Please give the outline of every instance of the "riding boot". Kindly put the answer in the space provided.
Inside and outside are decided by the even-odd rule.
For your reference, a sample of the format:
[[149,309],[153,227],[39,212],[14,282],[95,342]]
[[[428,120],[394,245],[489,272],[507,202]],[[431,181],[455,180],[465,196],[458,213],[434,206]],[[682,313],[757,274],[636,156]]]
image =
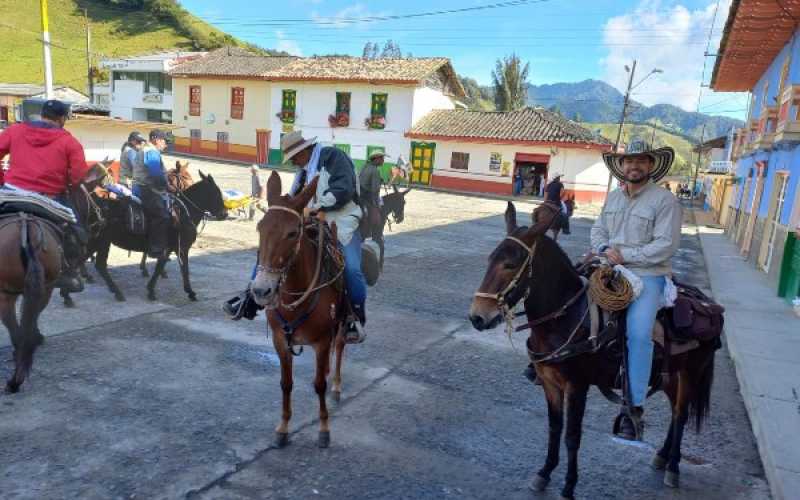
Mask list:
[[85,231],[77,225],[71,224],[66,224],[63,228],[64,232],[63,243],[63,255],[62,259],[61,272],[54,283],[54,288],[58,288],[68,293],[80,293],[85,288],[78,272],[69,262],[79,262],[83,253],[82,249],[84,248],[87,240]]
[[83,281],[75,270],[63,266],[62,271],[52,286],[68,293],[81,293],[84,289]]
[[570,228],[570,223],[569,218],[566,214],[562,214],[563,226],[562,224],[563,234],[568,235],[572,234],[571,233]]
[[621,411],[620,416],[619,428],[616,434],[620,438],[631,441],[642,440],[643,426],[642,420],[643,412],[643,407],[639,406],[635,406],[630,409],[630,415],[626,412],[624,407]]
[[345,333],[345,341],[349,344],[361,344],[366,338],[366,333],[364,329],[364,326],[366,322],[366,316],[364,306],[362,303],[357,305],[352,305],[352,315],[350,315],[347,321],[347,329]]
[[533,364],[531,363],[523,370],[523,375],[531,382],[535,385],[541,386],[542,384],[541,380],[540,380]]

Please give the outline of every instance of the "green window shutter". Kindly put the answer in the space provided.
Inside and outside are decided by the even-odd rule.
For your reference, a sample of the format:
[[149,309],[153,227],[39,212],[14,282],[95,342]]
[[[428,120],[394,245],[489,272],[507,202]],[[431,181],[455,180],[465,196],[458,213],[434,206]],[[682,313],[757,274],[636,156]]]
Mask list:
[[296,90],[282,90],[282,110],[290,111],[294,111],[296,106]]
[[372,93],[372,99],[371,114],[374,116],[378,116],[385,117],[386,113],[387,94],[382,94]]
[[334,147],[340,150],[350,156],[351,147],[350,144],[334,144]]
[[349,113],[350,107],[351,93],[347,92],[336,92],[336,113],[338,114],[343,112],[345,113]]

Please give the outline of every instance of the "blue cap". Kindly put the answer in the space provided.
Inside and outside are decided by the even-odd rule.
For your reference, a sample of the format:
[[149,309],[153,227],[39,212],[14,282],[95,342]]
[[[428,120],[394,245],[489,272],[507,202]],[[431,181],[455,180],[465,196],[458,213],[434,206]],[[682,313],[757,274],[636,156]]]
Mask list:
[[149,138],[151,142],[155,140],[160,139],[166,140],[167,139],[167,135],[166,134],[163,130],[157,129],[152,129],[149,134]]
[[41,115],[46,118],[56,118],[67,117],[70,113],[70,106],[58,100],[47,100],[43,105]]

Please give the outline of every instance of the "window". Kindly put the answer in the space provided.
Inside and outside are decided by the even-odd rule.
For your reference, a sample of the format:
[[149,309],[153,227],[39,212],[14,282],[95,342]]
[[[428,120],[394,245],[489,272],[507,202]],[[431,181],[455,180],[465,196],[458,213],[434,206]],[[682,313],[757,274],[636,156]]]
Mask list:
[[351,93],[347,92],[336,92],[336,105],[335,114],[329,116],[328,120],[331,127],[347,127],[350,123],[350,107]]
[[146,121],[152,122],[167,123],[172,123],[172,111],[158,110],[148,109],[145,110],[146,114]]
[[459,170],[467,170],[469,162],[469,153],[453,152],[451,158],[451,164],[449,168]]
[[145,73],[145,84],[144,93],[163,93],[163,75],[160,73]]
[[194,116],[200,116],[201,112],[201,87],[196,85],[189,86],[189,115]]
[[244,101],[244,88],[238,87],[233,87],[231,90],[231,108],[230,115],[232,119],[243,119]]
[[334,144],[334,147],[345,153],[349,156],[350,154],[351,148],[350,144]]
[[164,87],[163,85],[164,93],[167,94],[172,94],[172,79],[171,77],[167,75],[163,75],[163,81]]
[[498,172],[501,170],[502,160],[502,153],[492,152],[490,155],[489,166],[489,170],[493,172]]
[[768,99],[767,101],[769,86],[769,82],[765,82],[763,88],[763,92],[761,100],[761,106],[762,108],[766,106],[767,106]]
[[372,93],[371,112],[370,118],[368,118],[367,124],[368,128],[381,129],[385,128],[386,109],[387,103],[388,95],[384,93]]
[[296,115],[296,90],[282,90],[282,103],[281,110],[279,117],[283,123],[294,123]]

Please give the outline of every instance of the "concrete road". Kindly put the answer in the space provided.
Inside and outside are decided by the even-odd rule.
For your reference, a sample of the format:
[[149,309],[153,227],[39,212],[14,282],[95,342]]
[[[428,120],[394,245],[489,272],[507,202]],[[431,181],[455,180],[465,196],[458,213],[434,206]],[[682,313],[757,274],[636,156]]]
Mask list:
[[[520,375],[527,362],[521,333],[510,342],[501,331],[477,334],[466,322],[468,303],[484,272],[486,257],[502,237],[505,202],[414,190],[408,196],[407,221],[390,232],[385,272],[369,299],[369,338],[364,345],[347,347],[343,401],[332,410],[332,445],[327,451],[316,448],[316,397],[311,386],[314,365],[311,352],[296,359],[291,445],[281,450],[272,447],[273,430],[280,413],[279,367],[263,320],[231,322],[218,313],[221,301],[244,284],[254,259],[255,223],[242,221],[208,223],[191,260],[193,282],[201,301],[190,303],[181,288],[175,263],[169,264],[170,277],[159,284],[159,302],[146,302],[143,279],[137,273],[138,256],[115,251],[111,268],[129,299],[120,304],[98,283],[76,297],[78,308],[66,310],[55,297],[40,326],[49,339],[36,355],[34,373],[19,395],[0,394],[0,497],[26,499],[65,498],[486,498],[557,498],[564,471],[562,463],[548,492],[536,495],[527,490],[527,479],[545,460],[546,412],[542,391]],[[667,401],[659,395],[648,402],[646,440],[642,445],[627,445],[608,434],[616,409],[592,390],[585,421],[578,495],[583,498],[690,498],[739,499],[768,498],[768,490],[728,354],[719,350],[711,416],[703,434],[686,433],[681,491],[668,491],[648,465],[655,444],[663,439],[668,421]],[[686,280],[708,286],[698,242],[687,232],[675,267]],[[250,189],[247,170],[241,167],[194,162],[223,186]],[[572,236],[561,238],[565,249],[575,258],[587,247],[591,218],[577,216]],[[1,337],[0,375],[7,377],[11,369],[7,335]],[[529,213],[532,206],[520,203],[517,210]]]

